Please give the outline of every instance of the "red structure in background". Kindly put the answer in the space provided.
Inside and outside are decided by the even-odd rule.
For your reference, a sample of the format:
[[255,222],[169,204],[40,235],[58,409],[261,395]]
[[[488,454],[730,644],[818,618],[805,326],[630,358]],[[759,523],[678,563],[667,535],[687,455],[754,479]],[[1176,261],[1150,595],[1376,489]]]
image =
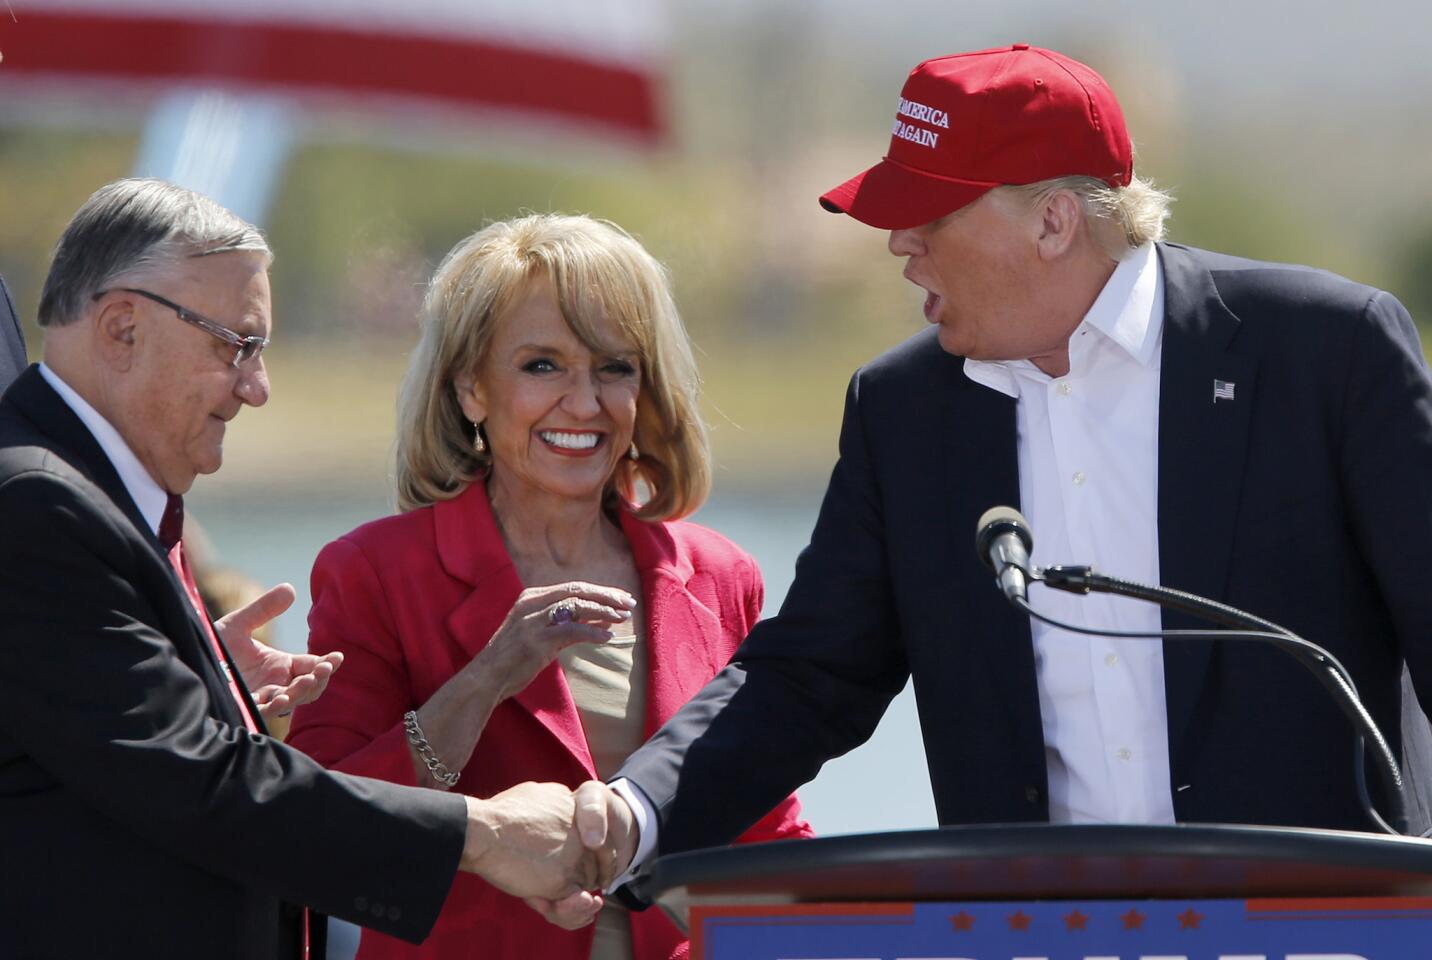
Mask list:
[[[206,15],[205,5],[191,2],[35,3],[13,0],[14,16],[0,16],[0,47],[4,73],[169,83],[196,83],[289,93],[314,93],[407,98],[451,107],[506,111],[592,128],[637,141],[658,142],[664,130],[654,73],[636,61],[605,55],[600,38],[580,50],[574,43],[565,48],[535,30],[529,46],[520,32],[500,31],[484,37],[468,24],[446,24],[440,3],[412,4],[412,30],[396,30],[391,21],[356,30],[363,16],[344,16],[343,4],[294,1],[290,6],[301,15],[291,18],[274,6],[241,20],[233,7],[217,17]],[[327,23],[314,15],[320,11],[332,18]]]

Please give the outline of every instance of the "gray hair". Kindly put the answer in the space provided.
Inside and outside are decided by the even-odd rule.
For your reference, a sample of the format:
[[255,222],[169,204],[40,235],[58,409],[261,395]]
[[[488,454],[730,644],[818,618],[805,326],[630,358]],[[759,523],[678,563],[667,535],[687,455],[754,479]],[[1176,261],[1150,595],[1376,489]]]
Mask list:
[[1081,202],[1094,237],[1104,251],[1115,260],[1121,259],[1130,249],[1163,239],[1173,197],[1170,193],[1159,189],[1151,182],[1135,175],[1127,186],[1112,186],[1094,177],[1074,175],[1055,178],[1034,183],[1000,188],[1020,197],[1031,206],[1038,206],[1057,191],[1066,190],[1074,194]]
[[55,249],[39,303],[38,322],[41,327],[68,325],[79,318],[96,293],[115,286],[138,283],[140,277],[179,266],[184,259],[232,251],[256,251],[271,260],[273,254],[259,229],[204,195],[159,179],[118,179],[98,189],[75,213]]

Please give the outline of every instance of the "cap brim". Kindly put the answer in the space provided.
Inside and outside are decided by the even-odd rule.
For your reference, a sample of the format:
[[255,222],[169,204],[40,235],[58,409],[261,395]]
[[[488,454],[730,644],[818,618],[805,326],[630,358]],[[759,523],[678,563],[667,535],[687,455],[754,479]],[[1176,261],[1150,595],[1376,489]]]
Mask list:
[[822,195],[819,202],[827,211],[846,214],[870,226],[880,229],[903,229],[922,225],[938,219],[976,200],[999,183],[959,180],[926,174],[887,158]]

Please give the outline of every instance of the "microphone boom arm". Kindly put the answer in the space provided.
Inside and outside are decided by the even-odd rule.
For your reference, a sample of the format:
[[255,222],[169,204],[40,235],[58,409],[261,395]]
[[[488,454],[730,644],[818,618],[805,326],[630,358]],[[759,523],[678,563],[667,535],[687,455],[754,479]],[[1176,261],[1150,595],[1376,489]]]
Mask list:
[[[1251,630],[1262,634],[1255,638],[1270,643],[1296,659],[1322,683],[1363,738],[1372,743],[1380,761],[1376,765],[1382,777],[1388,804],[1392,832],[1405,835],[1409,829],[1401,771],[1386,740],[1361,701],[1351,676],[1330,652],[1281,626],[1225,604],[1175,589],[1142,584],[1098,573],[1088,566],[1061,566],[1032,570],[1030,578],[1054,589],[1081,594],[1096,592],[1130,597],[1150,602],[1238,630]],[[1376,817],[1369,801],[1369,811]]]

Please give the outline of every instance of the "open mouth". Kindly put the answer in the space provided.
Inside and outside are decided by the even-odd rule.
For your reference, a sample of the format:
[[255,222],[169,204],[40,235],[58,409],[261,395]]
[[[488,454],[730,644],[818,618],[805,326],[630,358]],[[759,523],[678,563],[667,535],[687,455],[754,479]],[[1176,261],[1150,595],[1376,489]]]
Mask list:
[[934,322],[938,312],[939,307],[942,302],[942,297],[938,294],[931,291],[927,291],[927,297],[923,306],[924,315],[927,321]]
[[547,446],[560,453],[571,455],[582,455],[594,451],[602,442],[603,434],[591,431],[568,431],[544,430],[537,434]]

